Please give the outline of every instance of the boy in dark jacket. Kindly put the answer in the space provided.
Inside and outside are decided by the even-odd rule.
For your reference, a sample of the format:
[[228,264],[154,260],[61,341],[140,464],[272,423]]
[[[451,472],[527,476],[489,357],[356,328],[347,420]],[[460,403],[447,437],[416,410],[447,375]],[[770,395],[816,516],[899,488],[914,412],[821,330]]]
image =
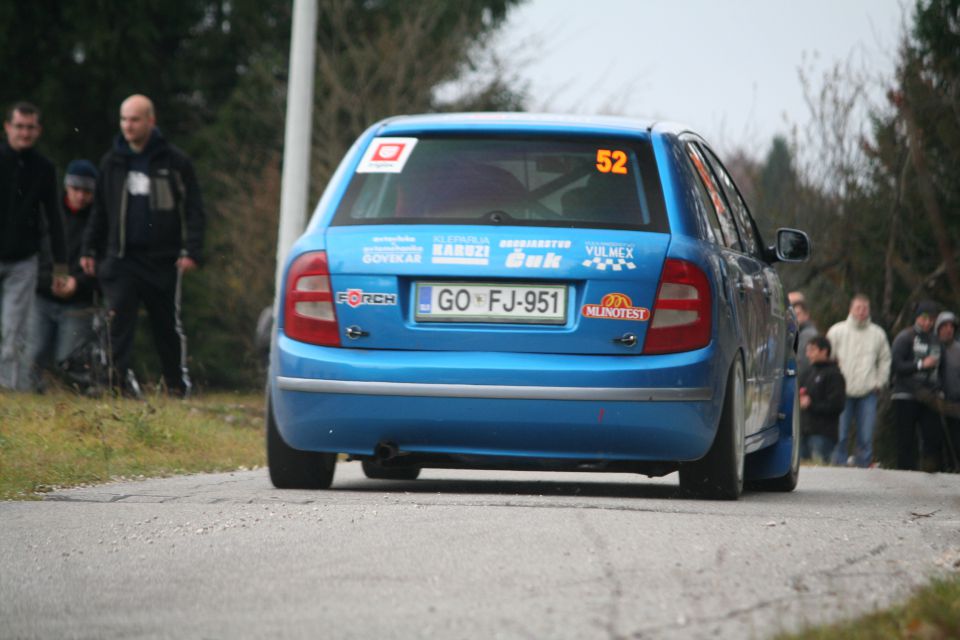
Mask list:
[[846,393],[845,380],[836,362],[831,359],[831,344],[826,337],[818,335],[810,339],[805,348],[805,353],[810,365],[799,378],[799,385],[801,416],[801,456],[805,459],[816,459],[829,462],[838,437],[839,417],[845,407]]

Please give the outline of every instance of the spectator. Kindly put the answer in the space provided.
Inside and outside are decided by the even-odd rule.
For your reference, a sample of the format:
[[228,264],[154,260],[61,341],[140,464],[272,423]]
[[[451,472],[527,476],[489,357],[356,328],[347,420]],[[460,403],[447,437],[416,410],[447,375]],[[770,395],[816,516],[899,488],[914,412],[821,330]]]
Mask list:
[[809,362],[806,353],[806,346],[813,337],[818,335],[818,329],[812,321],[805,302],[799,300],[792,304],[798,323],[797,366],[798,376],[802,376],[809,366]]
[[254,341],[255,349],[265,370],[269,367],[269,362],[273,324],[273,306],[271,305],[262,309],[258,319],[255,331]]
[[152,101],[144,95],[131,95],[120,107],[120,134],[101,161],[92,217],[85,233],[81,262],[85,273],[93,275],[99,266],[100,280],[112,318],[110,329],[115,371],[126,372],[130,363],[139,305],[143,304],[148,314],[168,393],[187,397],[192,388],[187,365],[186,337],[183,332],[180,315],[182,275],[196,268],[201,258],[204,223],[202,200],[192,163],[182,151],[166,141],[157,127]]
[[800,291],[789,291],[788,294],[788,300],[790,305],[792,306],[799,302],[805,303],[806,302],[804,294]]
[[27,390],[30,383],[25,350],[28,326],[38,275],[38,254],[44,233],[49,236],[54,269],[58,280],[66,270],[66,254],[63,225],[57,201],[56,173],[52,163],[35,150],[35,145],[41,133],[40,110],[30,103],[18,102],[7,112],[4,124],[6,142],[0,145],[0,388]]
[[33,368],[34,388],[42,391],[42,370],[62,363],[78,349],[93,340],[94,293],[96,289],[95,278],[85,275],[79,264],[82,236],[90,215],[98,171],[89,160],[74,160],[68,166],[64,181],[65,195],[62,202],[67,241],[69,274],[60,281],[53,281],[52,260],[46,247],[42,248],[38,279],[37,294],[31,316],[28,345],[28,360]]
[[847,464],[852,422],[856,421],[856,446],[853,462],[859,467],[867,467],[871,464],[873,455],[873,442],[879,393],[889,378],[891,355],[886,335],[882,328],[870,321],[870,300],[865,294],[857,294],[852,298],[848,319],[832,325],[827,334],[846,384],[846,399],[844,411],[841,415],[838,441],[834,454],[834,462],[840,465]]
[[956,315],[948,311],[939,313],[935,325],[935,331],[940,343],[941,353],[939,375],[944,402],[941,414],[942,424],[945,428],[944,469],[949,471],[960,472],[960,343],[955,339],[958,323]]
[[940,419],[933,405],[938,384],[940,345],[931,332],[936,314],[936,305],[931,301],[922,301],[916,305],[914,324],[900,332],[894,339],[892,368],[893,388],[892,396],[897,447],[897,469],[916,470],[918,466],[917,453],[918,449],[917,438],[919,430],[921,462],[920,467],[928,471],[939,471],[942,441]]
[[799,380],[801,419],[801,457],[822,462],[830,463],[838,434],[839,417],[844,409],[846,400],[845,384],[843,376],[835,361],[831,357],[831,344],[827,338],[818,335],[811,338],[805,348],[809,366]]

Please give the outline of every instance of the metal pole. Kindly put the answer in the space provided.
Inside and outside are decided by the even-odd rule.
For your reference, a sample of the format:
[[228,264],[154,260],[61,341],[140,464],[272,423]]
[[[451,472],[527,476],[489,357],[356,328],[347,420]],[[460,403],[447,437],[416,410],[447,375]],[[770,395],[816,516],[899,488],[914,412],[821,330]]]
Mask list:
[[279,227],[276,261],[275,292],[279,299],[283,268],[288,252],[305,227],[307,217],[312,115],[317,17],[317,0],[294,0],[289,69]]

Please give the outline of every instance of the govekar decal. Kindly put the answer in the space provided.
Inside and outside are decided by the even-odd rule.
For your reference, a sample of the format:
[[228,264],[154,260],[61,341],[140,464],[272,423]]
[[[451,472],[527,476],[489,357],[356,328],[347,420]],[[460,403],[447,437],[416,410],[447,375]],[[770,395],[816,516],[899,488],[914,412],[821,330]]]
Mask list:
[[374,245],[363,247],[363,255],[362,260],[364,264],[422,264],[423,247],[416,244],[417,240],[413,236],[399,235],[397,236],[380,236],[372,238]]
[[650,317],[649,309],[641,307],[634,307],[631,299],[628,295],[621,293],[608,293],[601,300],[600,304],[586,304],[582,306],[581,312],[584,317],[598,319],[626,320],[631,321],[648,321]]

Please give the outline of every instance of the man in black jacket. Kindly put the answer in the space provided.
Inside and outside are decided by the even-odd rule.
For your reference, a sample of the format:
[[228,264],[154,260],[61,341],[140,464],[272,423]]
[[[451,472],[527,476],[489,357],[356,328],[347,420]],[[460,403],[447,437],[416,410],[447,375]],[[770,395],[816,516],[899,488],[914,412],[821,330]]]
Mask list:
[[846,398],[845,380],[836,362],[831,359],[831,344],[826,337],[818,335],[811,338],[806,344],[805,351],[809,364],[798,380],[800,397],[801,417],[801,457],[808,459],[817,458],[821,461],[829,462],[838,437],[839,416],[844,409]]
[[905,329],[895,337],[892,347],[892,398],[897,446],[897,469],[916,470],[918,466],[917,453],[918,449],[917,440],[919,431],[921,462],[920,467],[928,471],[939,470],[942,438],[939,417],[931,405],[939,385],[938,376],[940,353],[940,343],[932,333],[938,308],[934,302],[926,300],[916,304],[914,325]]
[[182,151],[167,142],[156,127],[153,104],[145,95],[132,95],[122,103],[120,111],[120,134],[101,162],[92,216],[84,237],[82,267],[90,276],[97,272],[112,316],[111,331],[114,371],[127,372],[131,354],[139,305],[143,303],[148,313],[168,392],[186,397],[192,389],[187,367],[186,341],[180,318],[182,275],[196,268],[201,259],[204,225],[202,200],[192,163]]
[[934,331],[940,343],[941,353],[940,357],[939,376],[943,401],[940,414],[945,437],[943,461],[943,470],[960,473],[960,342],[956,340],[959,323],[956,315],[949,311],[942,311],[937,318]]
[[41,133],[39,109],[30,103],[18,102],[6,114],[4,125],[7,141],[0,145],[0,388],[24,390],[29,388],[28,362],[25,353],[28,319],[33,305],[38,269],[38,255],[43,235],[49,236],[57,279],[61,278],[66,269],[66,254],[63,225],[58,204],[56,174],[52,163],[36,151],[34,146]]

